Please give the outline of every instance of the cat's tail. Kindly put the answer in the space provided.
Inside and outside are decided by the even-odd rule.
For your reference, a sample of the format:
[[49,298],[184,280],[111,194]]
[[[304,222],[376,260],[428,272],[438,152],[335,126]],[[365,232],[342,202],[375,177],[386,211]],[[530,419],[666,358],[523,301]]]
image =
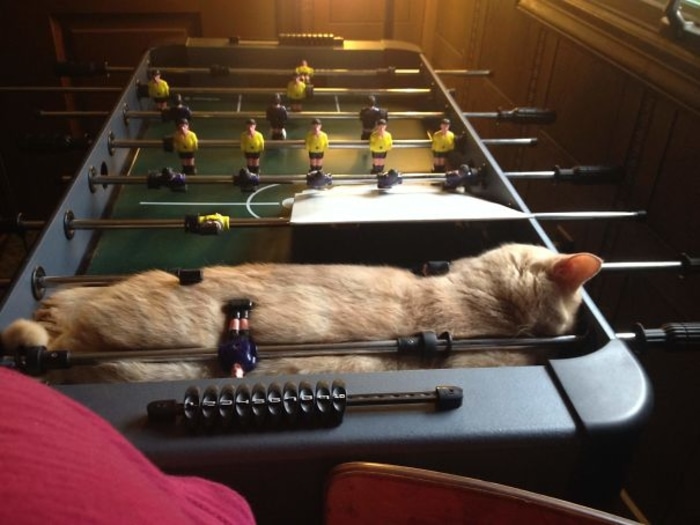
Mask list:
[[23,319],[19,319],[10,324],[2,333],[1,338],[3,353],[12,353],[20,347],[33,347],[40,346],[47,347],[50,339],[49,333],[44,326],[34,321]]
[[[45,379],[52,383],[120,382],[168,381],[173,380],[190,380],[216,376],[216,366],[209,363],[185,362],[153,363],[127,360],[104,363],[93,366],[78,366],[65,370],[55,370],[47,372]],[[35,321],[24,319],[19,319],[10,324],[2,333],[0,338],[2,354],[13,355],[20,347],[49,347],[50,335],[43,325]]]

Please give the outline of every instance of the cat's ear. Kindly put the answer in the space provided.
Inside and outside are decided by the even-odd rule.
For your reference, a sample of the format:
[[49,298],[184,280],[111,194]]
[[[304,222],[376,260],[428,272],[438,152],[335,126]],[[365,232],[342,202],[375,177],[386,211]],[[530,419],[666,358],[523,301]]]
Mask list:
[[567,290],[574,291],[597,274],[600,270],[603,262],[600,258],[592,254],[583,252],[564,256],[556,260],[550,270],[549,275],[552,280],[557,283],[563,288]]

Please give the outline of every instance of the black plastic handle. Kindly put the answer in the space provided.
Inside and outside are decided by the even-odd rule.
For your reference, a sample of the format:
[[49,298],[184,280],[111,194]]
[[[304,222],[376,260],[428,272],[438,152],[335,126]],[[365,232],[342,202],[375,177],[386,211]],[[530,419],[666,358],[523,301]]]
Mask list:
[[519,107],[511,110],[499,110],[497,113],[497,120],[500,121],[523,124],[550,124],[556,121],[556,111],[548,109],[529,107]]
[[696,273],[700,270],[700,258],[696,257],[690,257],[688,254],[684,253],[681,256],[681,261],[682,267],[681,274],[685,276],[689,274]]
[[40,375],[50,370],[63,369],[67,369],[71,367],[70,354],[68,351],[58,350],[48,350],[42,346],[33,346],[31,347],[21,347],[15,351],[14,355],[15,367],[19,370],[30,375]]
[[20,234],[24,233],[27,229],[23,226],[22,219],[22,214],[20,213],[14,218],[0,218],[0,233],[9,234]]
[[670,351],[681,351],[690,350],[700,345],[700,322],[680,322],[676,323],[669,323],[663,324],[659,329],[645,329],[639,322],[634,326],[635,341],[643,346],[654,344],[662,344]]
[[625,178],[625,171],[622,166],[592,165],[588,166],[576,166],[569,169],[565,169],[555,165],[554,172],[554,179],[560,181],[570,181],[576,184],[606,184],[619,183]]
[[80,150],[85,150],[92,144],[92,140],[86,135],[80,137],[58,134],[26,134],[18,140],[18,147],[24,151],[40,153],[53,153]]
[[55,63],[54,71],[57,76],[66,77],[86,77],[103,76],[108,74],[108,66],[107,62],[81,62],[66,61]]

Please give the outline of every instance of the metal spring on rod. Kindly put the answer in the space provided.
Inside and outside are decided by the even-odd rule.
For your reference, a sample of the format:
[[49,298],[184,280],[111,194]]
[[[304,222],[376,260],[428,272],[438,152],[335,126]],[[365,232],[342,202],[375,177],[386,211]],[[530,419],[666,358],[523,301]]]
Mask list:
[[197,386],[187,387],[182,404],[173,399],[149,402],[147,409],[149,420],[154,423],[175,423],[180,417],[188,431],[254,431],[308,428],[329,428],[341,425],[347,406],[361,406],[434,403],[437,410],[450,410],[462,405],[462,389],[455,386],[437,386],[434,391],[348,395],[343,381],[335,380],[330,384],[324,380],[313,385],[305,381],[296,384],[288,382],[281,386],[277,382],[266,386],[258,383],[251,387],[245,384],[217,386],[211,385],[202,390]]

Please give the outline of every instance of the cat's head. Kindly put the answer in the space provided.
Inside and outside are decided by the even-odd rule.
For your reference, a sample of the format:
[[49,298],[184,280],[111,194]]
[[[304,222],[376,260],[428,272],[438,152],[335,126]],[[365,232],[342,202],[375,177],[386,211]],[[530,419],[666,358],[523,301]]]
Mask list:
[[539,246],[520,244],[508,244],[485,253],[479,257],[476,270],[481,277],[492,284],[487,288],[493,299],[492,306],[499,311],[491,312],[510,325],[516,327],[516,335],[549,336],[559,335],[570,331],[574,324],[581,301],[580,287],[598,273],[603,261],[591,253],[558,254]]

